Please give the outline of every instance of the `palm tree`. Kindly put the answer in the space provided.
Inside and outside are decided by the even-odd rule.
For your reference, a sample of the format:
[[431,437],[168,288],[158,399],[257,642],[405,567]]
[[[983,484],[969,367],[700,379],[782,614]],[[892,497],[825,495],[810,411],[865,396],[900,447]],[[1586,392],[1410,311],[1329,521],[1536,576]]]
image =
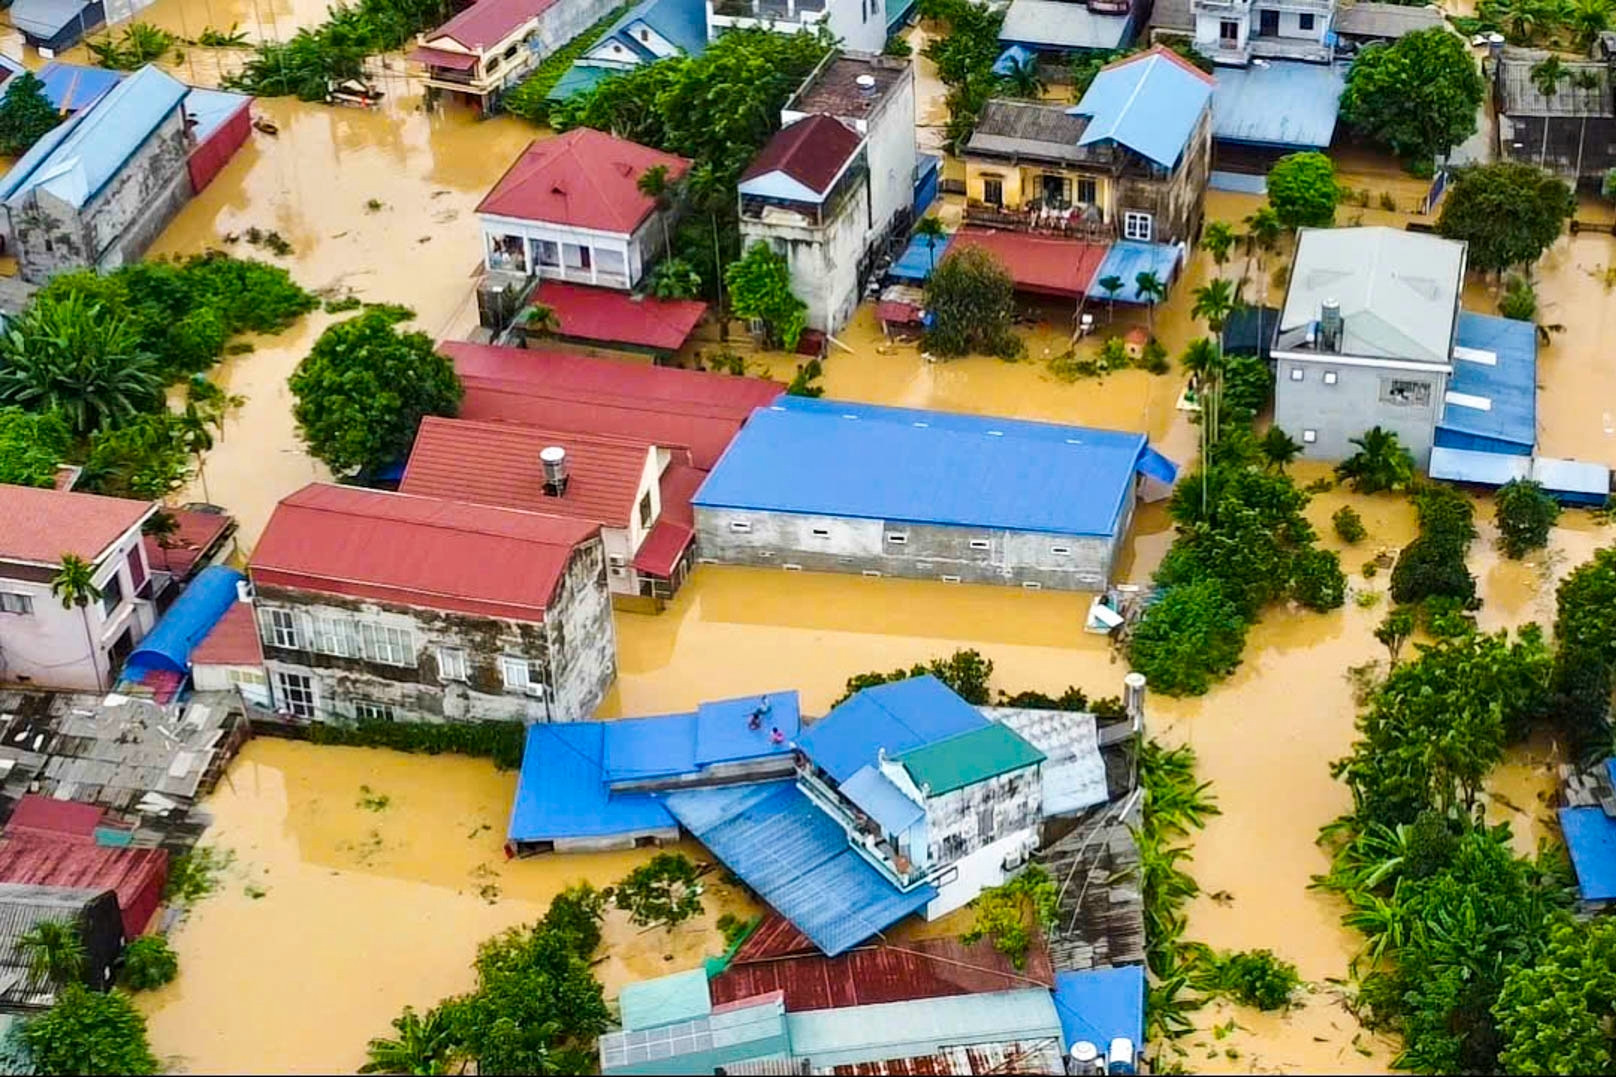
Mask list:
[[1203,409],[1203,427],[1209,418],[1208,446],[1217,441],[1220,434],[1218,414],[1219,376],[1224,365],[1222,350],[1222,332],[1227,319],[1239,303],[1238,289],[1229,280],[1219,277],[1194,290],[1193,295],[1192,318],[1203,320],[1211,331],[1215,358],[1208,373],[1205,400],[1210,411]]
[[208,490],[203,463],[203,455],[214,447],[214,439],[210,429],[210,420],[194,402],[188,402],[184,410],[175,421],[177,439],[187,453],[195,460],[205,500],[212,501]]
[[50,592],[60,600],[64,609],[80,608],[82,619],[98,690],[104,689],[100,661],[91,631],[88,615],[88,606],[102,597],[102,591],[93,581],[94,568],[77,554],[64,553],[56,573],[50,581]]
[[915,237],[922,237],[926,240],[929,262],[928,276],[935,268],[935,250],[938,239],[947,235],[940,217],[933,215],[928,215],[921,218],[915,226],[914,233]]
[[1137,295],[1147,303],[1147,324],[1152,336],[1155,304],[1165,297],[1167,289],[1165,283],[1152,271],[1145,271],[1137,274],[1135,281]]
[[1571,73],[1557,56],[1551,55],[1531,67],[1529,73],[1532,84],[1544,98],[1554,97],[1560,83],[1571,76]]
[[554,309],[540,302],[534,302],[523,315],[523,323],[526,330],[536,336],[543,337],[554,335],[561,329],[559,317]]
[[652,199],[659,218],[664,236],[664,255],[671,255],[672,248],[667,211],[672,205],[672,185],[669,180],[667,165],[658,164],[647,169],[638,176],[636,185],[639,192]]
[[1263,255],[1275,251],[1284,228],[1271,205],[1265,204],[1243,219],[1247,230],[1245,236],[1248,262],[1254,251],[1257,255],[1259,271],[1265,267]]
[[1271,426],[1258,443],[1258,449],[1264,460],[1266,468],[1284,474],[1287,468],[1300,454],[1303,447],[1277,426]]
[[1358,447],[1358,451],[1336,467],[1337,477],[1350,480],[1355,491],[1361,493],[1373,493],[1401,488],[1412,480],[1414,472],[1412,456],[1401,444],[1396,434],[1377,426],[1365,432],[1361,437],[1349,439],[1349,443]]
[[179,529],[178,519],[168,511],[157,511],[142,526],[143,534],[152,538],[163,552],[165,570],[171,570],[168,560],[168,551],[176,545],[176,536]]
[[1107,294],[1108,304],[1108,321],[1114,321],[1114,307],[1116,295],[1124,287],[1124,282],[1121,277],[1113,274],[1099,279],[1097,283]]
[[1591,44],[1600,33],[1610,28],[1612,20],[1612,0],[1574,0],[1569,19],[1569,23],[1576,32],[1579,42],[1585,46]]
[[1037,99],[1042,97],[1047,86],[1040,76],[1036,57],[1029,56],[1023,59],[1011,58],[1006,72],[1000,76],[999,83],[1004,92],[1015,98]]
[[1231,226],[1225,221],[1212,221],[1207,223],[1203,231],[1200,246],[1210,254],[1220,275],[1229,258],[1236,237]]
[[154,359],[140,348],[138,335],[129,319],[77,293],[60,296],[44,293],[0,335],[0,404],[14,404],[32,412],[58,411],[80,438],[150,410],[160,400],[161,384]]
[[1192,374],[1196,388],[1196,401],[1200,408],[1199,420],[1201,441],[1202,517],[1206,517],[1208,497],[1208,474],[1211,470],[1210,449],[1214,439],[1212,426],[1214,417],[1211,399],[1222,362],[1221,349],[1208,338],[1202,337],[1191,342],[1180,358],[1180,364]]
[[357,1071],[362,1074],[442,1075],[450,1073],[456,1050],[452,1027],[441,1009],[432,1009],[423,1017],[416,1014],[412,1007],[405,1007],[402,1015],[391,1022],[397,1038],[372,1038],[367,1047],[368,1061]]
[[713,265],[714,281],[719,308],[720,341],[728,341],[729,322],[724,306],[724,264],[721,251],[719,220],[720,209],[727,211],[733,203],[734,193],[721,182],[710,161],[693,165],[688,173],[686,183],[694,202],[707,210],[711,221],[714,261]]
[[37,923],[17,939],[17,948],[27,961],[30,975],[58,988],[81,980],[87,960],[87,953],[79,927],[72,920],[45,920]]

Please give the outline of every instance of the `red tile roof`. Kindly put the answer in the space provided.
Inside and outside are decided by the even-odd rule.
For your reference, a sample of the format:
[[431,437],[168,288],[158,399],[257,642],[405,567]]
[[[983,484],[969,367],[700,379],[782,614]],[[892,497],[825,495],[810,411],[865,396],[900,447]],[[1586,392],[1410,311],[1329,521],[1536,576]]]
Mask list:
[[802,119],[779,131],[765,144],[740,177],[741,183],[775,172],[783,173],[819,194],[827,193],[833,181],[856,151],[861,141],[859,134],[832,117],[816,114]]
[[144,931],[160,903],[168,872],[168,854],[160,849],[111,848],[92,844],[62,842],[57,837],[8,837],[0,841],[0,882],[115,891],[118,900],[126,937],[133,939]]
[[211,665],[230,665],[253,666],[262,665],[263,656],[251,604],[236,601],[191,653],[192,666]]
[[[639,501],[639,491],[654,444],[646,440],[570,432],[544,431],[520,425],[428,417],[422,422],[399,487],[401,493],[446,498],[589,520],[606,526],[627,527]],[[569,475],[566,491],[559,497],[545,494],[540,451],[555,444],[566,450]]]
[[950,253],[968,247],[975,247],[993,254],[1007,269],[1019,290],[1049,296],[1075,298],[1085,293],[1109,249],[1109,245],[1085,243],[1077,240],[1015,232],[965,227],[955,234],[950,244]]
[[94,830],[100,825],[105,813],[103,808],[94,804],[58,799],[37,794],[24,794],[5,825],[5,836],[10,837],[26,837],[33,835],[53,840],[94,844]]
[[279,502],[250,561],[249,576],[259,586],[276,586],[371,599],[375,601],[521,621],[541,621],[575,547],[597,534],[599,525],[587,521],[315,482]]
[[477,65],[478,57],[470,54],[426,47],[418,47],[407,56],[409,60],[429,66],[447,68],[453,70],[469,70]]
[[704,302],[691,300],[661,300],[649,296],[637,297],[611,290],[547,280],[535,291],[534,300],[552,308],[559,324],[558,335],[570,339],[613,345],[627,345],[673,353],[683,346],[708,309]]
[[154,536],[143,537],[148,562],[153,569],[167,572],[182,579],[189,577],[198,559],[224,540],[237,523],[230,515],[168,509],[168,514],[175,518],[179,528],[168,539],[169,547],[165,550]]
[[498,44],[529,20],[535,18],[555,4],[558,0],[476,0],[472,4],[423,38],[428,42],[444,37],[451,38],[469,50],[478,50],[488,48]]
[[754,409],[772,403],[784,389],[777,381],[570,355],[555,351],[525,350],[445,340],[438,349],[453,361],[465,391],[459,414],[464,419],[516,422],[549,429],[642,437],[664,447],[686,447],[696,468],[711,468]]
[[927,939],[896,944],[878,941],[829,959],[784,919],[772,913],[741,948],[728,968],[710,981],[710,992],[714,1006],[777,990],[784,991],[787,1012],[793,1012],[1020,989],[1037,986],[1053,987],[1054,975],[1047,950],[1039,944],[1030,948],[1025,968],[1018,970],[986,940],[967,946],[954,939]]
[[637,189],[640,176],[655,165],[667,166],[670,181],[683,176],[691,163],[686,159],[591,129],[579,127],[559,137],[533,141],[478,205],[477,213],[630,234],[653,212],[655,201]]
[[65,554],[73,554],[93,563],[101,557],[112,543],[156,509],[155,503],[43,488],[0,485],[0,559],[55,566]]

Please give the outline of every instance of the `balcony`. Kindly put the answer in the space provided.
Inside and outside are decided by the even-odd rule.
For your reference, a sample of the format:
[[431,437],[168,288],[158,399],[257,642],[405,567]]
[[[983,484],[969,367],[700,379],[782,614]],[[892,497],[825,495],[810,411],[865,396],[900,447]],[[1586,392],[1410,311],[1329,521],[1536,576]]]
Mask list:
[[1255,35],[1248,40],[1248,55],[1254,58],[1301,61],[1319,63],[1329,62],[1332,57],[1331,49],[1315,40],[1277,36]]
[[965,209],[965,223],[984,227],[1055,236],[1093,243],[1110,243],[1116,239],[1115,224],[1086,216],[1082,207],[1064,209],[1044,208],[1035,201],[1020,209],[968,203]]
[[847,805],[839,793],[817,776],[808,765],[797,770],[798,786],[816,805],[843,828],[853,849],[899,889],[907,891],[926,882],[927,871],[910,865],[879,832],[878,826]]
[[761,23],[779,22],[809,25],[823,21],[826,16],[826,0],[709,0],[710,21],[719,20],[719,25],[746,25],[755,21]]

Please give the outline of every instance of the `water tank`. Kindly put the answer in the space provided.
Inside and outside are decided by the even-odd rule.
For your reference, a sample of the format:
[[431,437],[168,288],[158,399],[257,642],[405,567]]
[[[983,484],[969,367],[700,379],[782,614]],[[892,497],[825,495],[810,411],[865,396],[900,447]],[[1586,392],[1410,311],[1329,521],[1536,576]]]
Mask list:
[[1071,1046],[1067,1070],[1069,1074],[1081,1077],[1090,1077],[1105,1073],[1105,1064],[1095,1044],[1087,1041],[1078,1041]]
[[861,95],[865,97],[871,97],[875,96],[877,88],[877,81],[872,75],[859,75],[856,80],[856,84]]
[[1115,1038],[1110,1043],[1107,1055],[1106,1073],[1112,1075],[1131,1075],[1137,1073],[1134,1046],[1131,1040],[1126,1038]]
[[539,454],[544,476],[544,493],[549,496],[560,496],[565,492],[568,481],[568,471],[566,451],[562,446],[547,446]]
[[1334,353],[1341,350],[1344,325],[1339,302],[1331,297],[1322,302],[1320,317],[1320,348],[1324,351]]

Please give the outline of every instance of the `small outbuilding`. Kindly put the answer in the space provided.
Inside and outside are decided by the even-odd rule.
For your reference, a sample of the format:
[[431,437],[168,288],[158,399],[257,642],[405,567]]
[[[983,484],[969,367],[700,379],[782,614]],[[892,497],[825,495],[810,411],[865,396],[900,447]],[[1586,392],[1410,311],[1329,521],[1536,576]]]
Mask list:
[[126,940],[114,892],[103,888],[78,888],[0,883],[0,1010],[11,1012],[45,1009],[54,1002],[58,988],[49,978],[34,969],[31,956],[21,945],[21,940],[42,922],[65,921],[75,925],[84,948],[83,983],[100,992],[112,987],[115,964]]

